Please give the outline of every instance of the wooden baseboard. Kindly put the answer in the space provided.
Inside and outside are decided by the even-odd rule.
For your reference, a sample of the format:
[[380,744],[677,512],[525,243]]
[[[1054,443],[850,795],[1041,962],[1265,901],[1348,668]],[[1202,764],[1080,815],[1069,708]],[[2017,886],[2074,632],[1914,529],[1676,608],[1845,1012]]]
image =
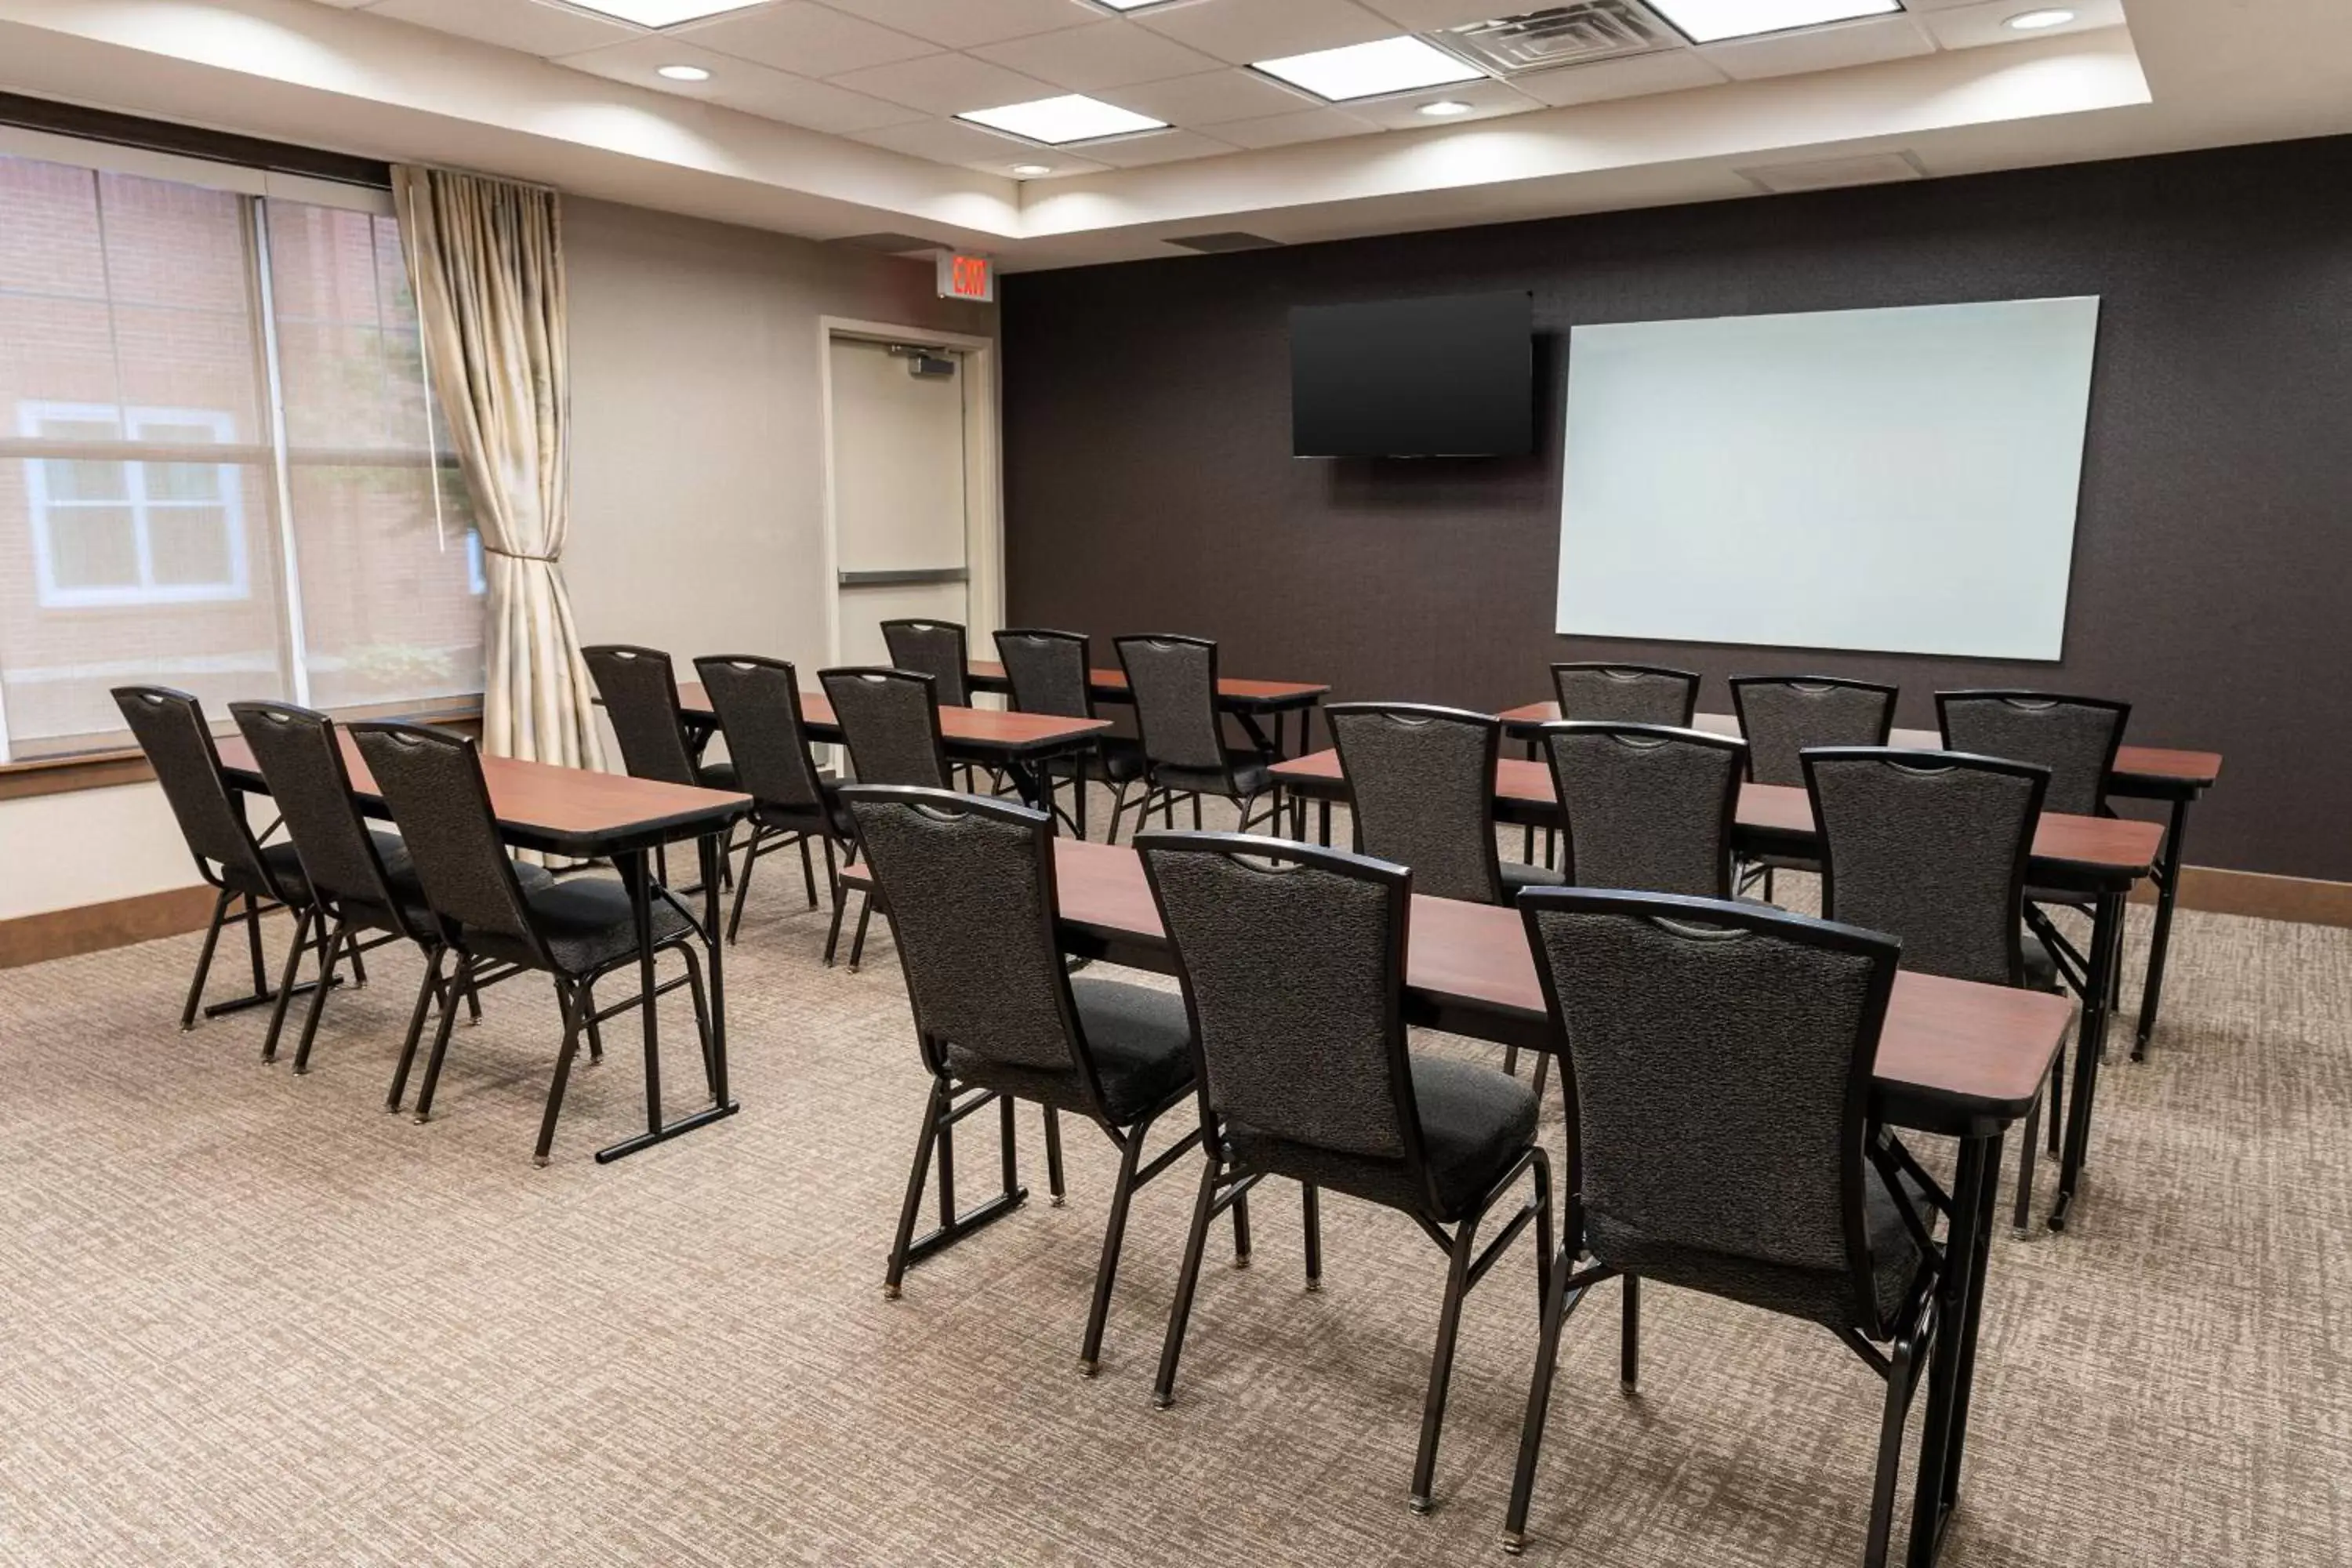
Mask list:
[[[2179,903],[2181,908],[2304,923],[2352,928],[2352,883],[2189,865],[2183,868]],[[2135,902],[2153,902],[2153,890],[2145,883],[2135,895]]]
[[0,969],[113,948],[202,929],[208,921],[217,895],[214,889],[201,885],[0,921]]

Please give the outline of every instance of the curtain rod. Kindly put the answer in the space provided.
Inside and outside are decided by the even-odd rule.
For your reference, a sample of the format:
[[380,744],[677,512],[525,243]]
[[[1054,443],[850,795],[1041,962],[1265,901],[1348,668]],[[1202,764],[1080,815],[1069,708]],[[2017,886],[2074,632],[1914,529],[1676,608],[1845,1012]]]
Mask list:
[[0,91],[0,124],[161,153],[388,191],[392,184],[387,163],[233,133],[131,115],[89,106]]

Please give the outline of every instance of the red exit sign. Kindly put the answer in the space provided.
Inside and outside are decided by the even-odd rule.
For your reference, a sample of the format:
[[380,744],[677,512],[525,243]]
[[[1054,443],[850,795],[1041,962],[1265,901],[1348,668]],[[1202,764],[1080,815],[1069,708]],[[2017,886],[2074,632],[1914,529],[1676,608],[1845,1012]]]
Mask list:
[[986,258],[942,251],[938,257],[938,290],[940,297],[992,303],[994,299],[994,273],[992,262]]

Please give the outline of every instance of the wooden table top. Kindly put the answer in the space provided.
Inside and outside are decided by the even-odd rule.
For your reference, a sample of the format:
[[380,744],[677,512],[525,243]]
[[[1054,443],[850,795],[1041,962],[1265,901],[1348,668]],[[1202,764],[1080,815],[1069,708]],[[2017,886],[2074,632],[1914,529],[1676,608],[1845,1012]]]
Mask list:
[[[606,773],[486,755],[480,759],[492,812],[507,835],[529,847],[562,849],[583,854],[607,853],[614,847],[677,836],[698,825],[715,826],[749,809],[750,796]],[[266,792],[266,784],[244,737],[231,735],[216,742],[222,765],[238,785]],[[352,735],[338,731],[353,790],[364,804],[381,806],[381,795]]]
[[[1224,677],[1217,682],[1218,697],[1223,703],[1247,705],[1291,705],[1307,702],[1329,692],[1328,685],[1305,682],[1265,680]],[[1089,683],[1097,695],[1122,699],[1129,693],[1129,682],[1123,668],[1097,668],[1089,670]],[[999,662],[973,660],[969,667],[973,679],[998,686],[1010,685],[1003,666]]]
[[[2126,745],[2119,748],[2113,773],[2119,779],[2138,779],[2202,789],[2217,782],[2223,761],[2220,753],[2202,751]],[[1558,701],[1543,701],[1507,710],[1497,716],[1507,726],[1520,728],[1559,721],[1560,712]],[[1937,731],[1896,728],[1890,732],[1890,744],[1912,749],[1941,750],[1943,739]],[[1704,712],[1694,715],[1694,727],[1737,737],[1741,732],[1735,716]]]
[[[997,752],[1016,752],[1053,749],[1111,729],[1111,721],[943,705],[940,710],[942,736],[950,745]],[[839,726],[830,700],[824,692],[802,692],[803,721],[812,729],[837,732]],[[688,682],[678,685],[680,708],[689,718],[715,723],[717,718],[701,684]]]
[[[2072,1002],[2052,994],[1906,973],[1897,976],[1875,1063],[1883,1114],[1901,1124],[1941,1131],[2016,1120],[2031,1106],[2074,1015]],[[1418,896],[1412,899],[1406,982],[1409,992],[1454,1019],[1490,1015],[1506,1021],[1544,1020],[1547,1010],[1520,916],[1514,909]],[[1067,924],[1129,942],[1165,943],[1165,935],[1139,858],[1129,847],[1056,837],[1057,916]]]
[[[2160,824],[2126,819],[2045,813],[2038,823],[2032,854],[2041,863],[2082,867],[2137,878],[2147,875],[2163,843]],[[1752,834],[1818,837],[1810,800],[1803,788],[1748,783],[1742,784],[1735,826]],[[1499,801],[1550,807],[1558,804],[1555,784],[1546,763],[1505,757],[1497,762],[1496,795]],[[1328,749],[1274,765],[1274,776],[1283,783],[1339,786],[1344,780],[1337,750]]]

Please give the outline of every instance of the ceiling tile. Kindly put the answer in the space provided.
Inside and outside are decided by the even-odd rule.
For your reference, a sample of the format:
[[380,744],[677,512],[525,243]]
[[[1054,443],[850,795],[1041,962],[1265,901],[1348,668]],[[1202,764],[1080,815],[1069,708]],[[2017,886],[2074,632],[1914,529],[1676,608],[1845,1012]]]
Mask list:
[[1513,87],[1549,105],[1567,106],[1717,85],[1727,79],[1724,73],[1694,49],[1679,48],[1519,75],[1511,79]]
[[[1389,130],[1426,129],[1518,113],[1543,107],[1539,102],[1497,81],[1489,79],[1422,90],[1413,93],[1350,103],[1347,111]],[[1444,118],[1423,115],[1421,106],[1440,100],[1469,104],[1471,112]]]
[[1548,0],[1521,0],[1517,5],[1509,0],[1358,0],[1365,7],[1411,31],[1430,31],[1465,26],[1494,18],[1543,8]]
[[1111,20],[1087,26],[1061,30],[972,48],[972,55],[1082,93],[1136,83],[1213,70],[1220,62],[1127,21]]
[[2075,12],[2074,20],[2053,27],[2021,32],[2006,27],[2007,18],[2038,7],[2034,0],[1991,0],[1988,3],[1969,4],[1927,12],[1916,19],[1943,48],[1959,48],[2024,41],[2124,24],[2125,19],[2121,0],[2069,0],[2062,8]]
[[1103,20],[1105,13],[1074,0],[822,0],[828,6],[951,48],[963,48]]
[[1235,151],[1234,143],[1181,129],[1086,144],[1085,155],[1118,167],[1134,167],[1220,154]]
[[[680,97],[716,102],[724,79],[763,72],[767,68],[688,44],[663,34],[639,32],[630,41],[556,58],[556,64],[613,80],[621,81]],[[712,73],[709,80],[680,83],[657,76],[657,68],[671,64],[696,66]]]
[[1933,52],[1936,45],[1908,15],[1894,15],[1837,25],[1705,46],[1697,51],[1735,79],[1750,79],[1853,67]]
[[536,0],[382,0],[370,8],[372,14],[534,55],[551,57],[574,53],[645,36],[642,29],[614,20],[597,17]]
[[906,125],[850,133],[852,139],[931,161],[976,167],[984,166],[1003,174],[1012,164],[1024,163],[1053,163],[1063,155],[1059,150],[1039,149],[1033,144],[957,121],[928,120]]
[[712,100],[749,113],[815,131],[841,134],[908,123],[926,118],[920,111],[823,82],[756,68],[732,69],[714,78]]
[[804,0],[726,16],[704,23],[671,29],[667,35],[802,77],[824,77],[940,52],[939,46]]
[[1104,93],[1108,100],[1180,126],[1205,126],[1235,120],[1261,118],[1292,112],[1313,106],[1314,100],[1258,73],[1231,68],[1215,71],[1129,86]]
[[1060,96],[1062,89],[969,55],[949,53],[866,68],[830,79],[837,85],[941,115]]
[[1216,127],[1216,137],[1247,148],[1265,148],[1376,132],[1380,128],[1370,121],[1337,109],[1322,108],[1259,119],[1223,123]]
[[1394,37],[1406,29],[1349,0],[1193,0],[1190,3],[1133,13],[1137,24],[1231,63],[1243,64]]

